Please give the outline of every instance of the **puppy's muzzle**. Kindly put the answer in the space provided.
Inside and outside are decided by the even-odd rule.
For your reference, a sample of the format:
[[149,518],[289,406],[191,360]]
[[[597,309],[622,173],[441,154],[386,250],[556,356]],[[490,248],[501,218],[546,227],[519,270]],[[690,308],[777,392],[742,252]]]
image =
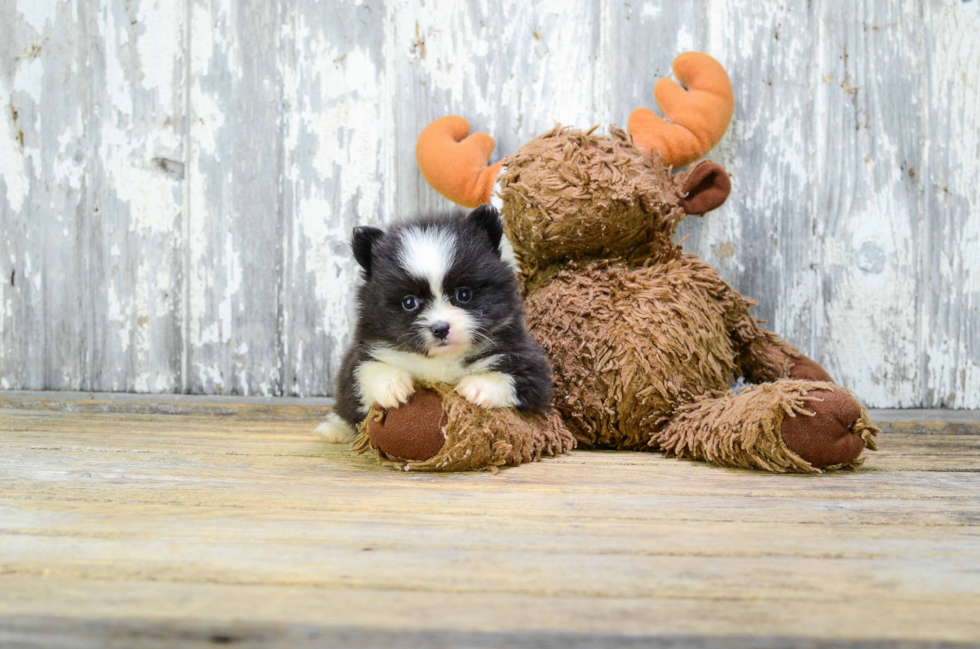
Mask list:
[[444,340],[448,337],[450,330],[450,325],[446,322],[438,322],[430,325],[430,331],[435,338],[440,340]]

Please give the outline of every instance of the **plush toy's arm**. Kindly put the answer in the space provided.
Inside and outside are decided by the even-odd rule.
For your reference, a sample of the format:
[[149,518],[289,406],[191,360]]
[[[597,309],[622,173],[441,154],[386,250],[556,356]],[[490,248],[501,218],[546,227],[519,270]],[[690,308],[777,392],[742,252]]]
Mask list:
[[510,408],[487,409],[473,405],[456,393],[452,385],[420,383],[407,404],[388,410],[373,406],[366,419],[359,427],[359,435],[353,447],[356,452],[376,451],[383,464],[405,470],[422,471],[454,471],[487,469],[494,472],[501,466],[515,466],[540,459],[546,455],[556,455],[575,448],[577,442],[557,412],[529,413]]
[[474,208],[489,202],[495,181],[500,172],[500,163],[488,167],[490,157],[495,145],[494,139],[482,131],[469,135],[470,125],[464,118],[457,116],[447,116],[432,123],[423,130],[417,141],[416,156],[422,174],[428,183],[446,198],[464,207]]
[[834,383],[830,375],[817,363],[801,353],[794,347],[775,334],[760,327],[754,317],[746,313],[746,320],[734,330],[733,337],[738,347],[738,367],[744,377],[753,383],[769,382],[782,378],[801,379]]

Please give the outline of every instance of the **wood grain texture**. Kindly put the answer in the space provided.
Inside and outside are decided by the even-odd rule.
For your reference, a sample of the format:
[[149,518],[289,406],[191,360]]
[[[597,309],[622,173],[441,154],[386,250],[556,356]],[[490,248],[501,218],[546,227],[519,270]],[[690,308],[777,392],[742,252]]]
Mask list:
[[280,110],[282,83],[278,62],[280,17],[277,4],[261,0],[207,1],[190,3],[189,127],[190,149],[188,170],[186,299],[185,392],[248,393],[277,394],[281,392],[281,337],[279,327],[282,296],[281,275],[283,216],[280,206],[280,175],[283,170]]
[[283,76],[283,121],[285,168],[280,184],[285,227],[283,256],[282,351],[282,393],[294,395],[332,395],[333,381],[352,327],[353,291],[358,269],[347,249],[350,233],[354,225],[383,224],[392,217],[386,201],[395,183],[388,168],[391,155],[385,135],[390,127],[391,96],[385,83],[387,14],[385,2],[331,2],[327,10],[316,0],[296,0],[285,3],[280,53]]
[[733,195],[722,209],[680,225],[688,249],[707,258],[735,288],[760,301],[756,313],[874,407],[980,407],[980,48],[978,3],[940,0],[785,3],[773,0],[636,1],[346,0],[324,4],[313,0],[185,0],[181,2],[12,0],[0,6],[7,34],[0,47],[0,389],[53,389],[311,396],[328,395],[351,326],[353,267],[345,246],[354,224],[386,223],[418,210],[449,207],[420,177],[413,158],[416,136],[431,119],[459,113],[497,139],[496,159],[557,122],[582,127],[624,123],[633,107],[655,107],[651,89],[680,51],[701,48],[721,60],[733,79],[737,108],[729,132],[711,155],[733,175]]
[[980,554],[980,434],[886,434],[863,470],[818,476],[782,476],[676,461],[645,453],[577,452],[498,474],[414,474],[382,469],[374,459],[320,443],[311,432],[313,419],[289,406],[280,414],[243,407],[234,415],[173,415],[11,408],[0,410],[0,641],[60,647],[72,637],[157,642],[178,638],[206,643],[209,633],[255,642],[285,634],[292,646],[363,637],[362,647],[400,633],[400,646],[487,646],[506,641],[523,646],[619,646],[658,638],[672,646],[811,646],[940,641],[979,642]]
[[493,160],[514,152],[525,141],[559,123],[589,127],[603,121],[600,94],[596,91],[602,35],[601,3],[591,0],[548,0],[532,3],[515,0],[501,2],[439,0],[435,2],[394,2],[391,10],[396,126],[396,213],[404,215],[421,210],[453,207],[426,184],[415,165],[415,145],[418,133],[432,121],[448,114],[460,114],[470,121],[471,132],[485,131],[497,140]]
[[[975,37],[980,18],[980,5],[974,3],[961,6],[938,4],[925,5],[922,22],[931,28],[923,31],[923,47],[930,74],[920,77],[919,98],[928,104],[926,120],[927,140],[921,202],[929,218],[924,220],[923,282],[928,288],[922,302],[921,370],[926,378],[924,402],[953,407],[972,407],[980,388],[980,274],[974,270],[980,262],[980,182],[980,85],[974,81],[980,65],[980,45]],[[962,9],[969,9],[969,15],[962,15]]]
[[183,186],[183,94],[180,88],[184,50],[180,5],[127,2],[120,0],[93,6],[83,2],[3,3],[0,18],[6,27],[0,75],[0,235],[3,283],[0,292],[0,387],[32,385],[71,390],[99,387],[109,390],[170,391],[180,386],[180,270],[179,237]]

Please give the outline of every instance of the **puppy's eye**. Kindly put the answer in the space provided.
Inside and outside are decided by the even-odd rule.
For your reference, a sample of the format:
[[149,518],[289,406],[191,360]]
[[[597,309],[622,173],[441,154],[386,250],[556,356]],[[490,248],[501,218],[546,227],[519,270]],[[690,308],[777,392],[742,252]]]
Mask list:
[[471,289],[463,287],[456,290],[456,300],[460,303],[466,303],[470,301],[472,297],[472,293]]
[[414,296],[410,295],[403,298],[402,303],[402,307],[407,311],[413,311],[418,308],[418,299]]

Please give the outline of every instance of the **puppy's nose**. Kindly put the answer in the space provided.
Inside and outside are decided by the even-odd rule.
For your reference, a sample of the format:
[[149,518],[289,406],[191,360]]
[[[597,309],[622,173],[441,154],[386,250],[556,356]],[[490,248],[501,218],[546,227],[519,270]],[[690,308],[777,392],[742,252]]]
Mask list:
[[434,337],[438,339],[443,340],[448,336],[450,329],[449,323],[443,322],[438,322],[430,325],[430,330]]

